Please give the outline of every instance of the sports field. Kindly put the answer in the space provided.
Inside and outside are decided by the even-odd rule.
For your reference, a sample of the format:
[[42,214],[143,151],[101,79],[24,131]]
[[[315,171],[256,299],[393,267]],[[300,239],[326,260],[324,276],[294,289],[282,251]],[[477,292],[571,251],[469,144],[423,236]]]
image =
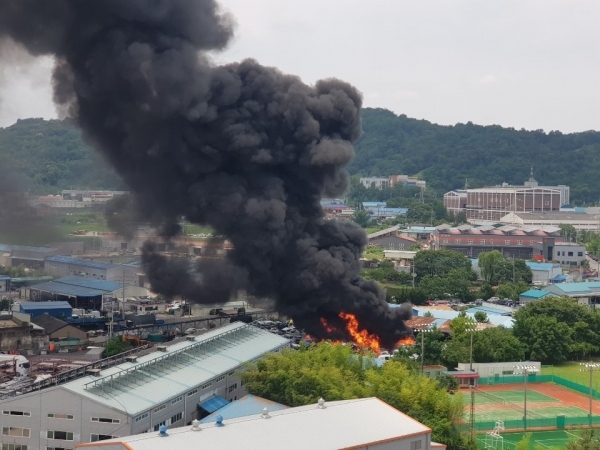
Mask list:
[[[528,426],[542,428],[557,427],[557,416],[566,416],[569,424],[587,423],[589,409],[589,398],[583,395],[554,384],[542,383],[527,383],[527,412]],[[474,412],[475,426],[479,431],[490,430],[496,421],[504,421],[507,429],[522,429],[525,412],[525,386],[521,384],[508,385],[480,386],[474,390]],[[467,395],[464,419],[468,423],[470,411],[470,400]],[[594,415],[600,414],[600,402],[595,400],[593,406]]]
[[[555,431],[544,431],[532,432],[532,437],[530,443],[530,449],[533,450],[537,447],[541,447],[544,449],[556,448],[554,449],[564,449],[569,441],[577,438],[579,434],[579,430],[557,430]],[[523,439],[525,433],[500,433],[501,439],[495,439],[488,435],[484,434],[476,436],[476,438],[479,449],[490,448],[509,450],[514,450],[517,443]],[[486,442],[488,445],[486,448]]]

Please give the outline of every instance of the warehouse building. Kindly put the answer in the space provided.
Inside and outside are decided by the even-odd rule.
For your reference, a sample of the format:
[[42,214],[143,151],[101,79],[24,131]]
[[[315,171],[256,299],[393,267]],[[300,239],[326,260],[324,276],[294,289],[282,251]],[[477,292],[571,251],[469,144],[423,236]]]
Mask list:
[[69,275],[75,275],[110,281],[122,280],[123,276],[123,270],[118,264],[108,263],[71,257],[63,256],[52,256],[45,259],[44,269],[47,274],[56,277],[61,277]]
[[247,391],[236,374],[246,362],[253,361],[268,353],[278,352],[289,347],[289,341],[279,336],[250,325],[237,322],[196,337],[191,336],[170,346],[158,347],[158,351],[142,356],[129,358],[126,362],[60,385],[24,393],[10,393],[0,400],[0,408],[3,412],[2,420],[3,434],[0,438],[3,444],[27,445],[27,450],[45,450],[49,448],[72,448],[77,444],[155,431],[162,425],[173,427],[183,426],[214,412],[215,406],[222,406],[245,395]]
[[264,410],[259,414],[204,424],[194,422],[192,426],[117,439],[105,442],[80,445],[76,448],[96,448],[104,450],[162,450],[166,448],[181,449],[190,449],[194,448],[216,450],[244,449],[249,450],[279,450],[283,448],[290,450],[323,449],[415,450],[446,449],[445,445],[431,442],[431,429],[376,398],[365,398],[330,402],[320,401],[314,404],[275,411]]
[[31,319],[33,319],[44,314],[47,314],[56,318],[66,319],[72,317],[72,307],[67,301],[41,301],[39,302],[15,302],[13,305],[13,311],[29,315]]
[[117,298],[122,298],[134,296],[145,296],[149,293],[146,288],[109,281],[71,275],[47,282],[34,285],[24,289],[24,295],[29,297],[32,301],[57,300],[66,301],[74,308],[81,308],[89,310],[101,310],[104,301],[108,299]]
[[22,265],[28,268],[37,269],[43,268],[45,259],[50,256],[59,254],[59,249],[47,247],[37,247],[0,244],[0,265],[11,266],[17,266]]

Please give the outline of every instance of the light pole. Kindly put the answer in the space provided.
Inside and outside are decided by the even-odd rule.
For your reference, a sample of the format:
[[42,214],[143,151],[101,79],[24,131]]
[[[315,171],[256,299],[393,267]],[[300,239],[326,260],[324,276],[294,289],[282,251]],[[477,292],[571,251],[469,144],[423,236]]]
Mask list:
[[427,325],[422,325],[424,326],[420,327],[419,332],[421,335],[421,374],[425,373],[424,372],[424,337],[425,333],[428,333],[433,331],[434,330]]
[[469,369],[472,373],[473,371],[473,335],[476,330],[477,332],[477,323],[475,322],[471,322],[466,324],[465,329],[467,331],[470,333],[470,362]]
[[589,363],[581,363],[582,368],[581,371],[585,372],[589,372],[589,414],[590,426],[592,426],[592,416],[593,410],[592,412],[593,400],[593,390],[592,386],[593,380],[593,372],[600,370],[600,363]]
[[527,382],[528,374],[537,372],[540,370],[536,366],[532,365],[519,365],[513,367],[513,374],[524,374],[524,414],[523,418],[524,422],[524,429],[527,430]]

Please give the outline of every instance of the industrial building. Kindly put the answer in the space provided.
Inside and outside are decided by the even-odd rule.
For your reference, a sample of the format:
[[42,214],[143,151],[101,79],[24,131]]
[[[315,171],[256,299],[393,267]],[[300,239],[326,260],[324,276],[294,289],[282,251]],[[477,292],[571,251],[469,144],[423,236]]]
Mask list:
[[386,177],[368,177],[360,178],[360,183],[366,188],[371,188],[382,189],[388,187],[392,187],[396,185],[409,186],[421,188],[426,188],[426,181],[406,175],[391,175]]
[[80,445],[76,448],[96,448],[104,450],[162,450],[166,448],[183,449],[195,448],[217,450],[245,449],[250,450],[279,450],[283,448],[290,450],[323,449],[415,450],[446,449],[445,445],[431,442],[431,429],[376,398],[366,398],[328,402],[321,400],[314,404],[275,411],[264,410],[259,414],[204,424],[194,422],[192,426],[115,439],[105,442]]
[[0,275],[0,292],[6,292],[10,290],[11,280],[11,278],[7,276],[4,276]]
[[60,252],[58,248],[42,247],[37,247],[0,244],[0,265],[11,266],[17,266],[22,265],[28,268],[37,269],[43,268],[45,259],[50,256],[59,254]]
[[30,320],[32,323],[42,328],[47,336],[49,341],[55,341],[65,339],[73,339],[81,341],[85,341],[87,338],[87,332],[62,320],[53,317],[46,313],[45,313]]
[[13,311],[29,315],[31,319],[33,319],[44,314],[47,314],[53,317],[65,319],[72,317],[72,307],[67,301],[41,301],[39,302],[15,302],[13,305]]
[[62,384],[48,383],[48,388],[27,390],[11,393],[0,399],[0,409],[7,412],[2,417],[3,430],[7,430],[0,438],[3,444],[27,445],[27,450],[45,450],[49,448],[73,448],[75,445],[148,432],[154,433],[162,425],[173,427],[184,426],[213,412],[217,408],[248,394],[236,373],[244,363],[257,360],[267,353],[275,353],[289,347],[289,341],[280,336],[247,324],[237,322],[196,337],[188,336],[185,340],[166,346],[159,346],[155,352],[137,357],[129,357],[127,362],[101,370],[92,370],[90,374]]
[[[457,251],[471,258],[475,258],[482,252],[487,252],[498,249],[505,257],[524,259],[530,259],[536,254],[550,261],[554,259],[554,246],[562,242],[559,227],[543,227],[539,226],[521,227],[507,225],[497,228],[488,225],[476,226],[467,224],[455,227],[445,224],[437,227],[433,235],[432,249],[444,249]],[[537,244],[535,254],[533,247]]]
[[578,303],[584,305],[596,305],[600,304],[600,282],[595,281],[593,282],[576,282],[553,284],[544,287],[542,291],[563,297],[569,297],[577,299]]
[[558,275],[562,275],[562,269],[560,265],[555,263],[540,263],[536,262],[526,261],[526,265],[531,269],[532,273],[532,283],[537,284],[547,284]]
[[519,294],[519,305],[525,305],[534,301],[540,300],[542,299],[557,296],[546,291],[536,289],[532,289]]
[[576,230],[595,231],[599,231],[600,221],[598,215],[592,215],[584,213],[580,213],[569,211],[553,211],[549,212],[511,212],[500,218],[499,221],[502,224],[510,224],[520,226],[551,226],[558,227],[561,225],[572,225]]
[[89,260],[64,256],[52,256],[45,259],[44,269],[47,274],[56,277],[63,277],[69,275],[78,275],[102,280],[115,281],[123,279],[123,269],[117,264]]
[[458,214],[464,213],[468,221],[478,220],[497,221],[509,213],[534,212],[544,212],[559,211],[561,206],[570,204],[570,188],[564,185],[552,186],[540,186],[533,176],[533,167],[529,179],[523,186],[515,186],[504,183],[499,186],[450,191],[444,195],[444,205],[449,213]]
[[149,293],[146,288],[100,279],[90,278],[82,276],[70,275],[55,280],[33,285],[28,288],[23,288],[24,295],[34,301],[55,300],[62,300],[66,301],[74,308],[81,308],[89,310],[101,310],[105,299],[119,298],[123,298],[135,296],[145,296]]
[[0,318],[0,352],[23,351],[27,350],[36,351],[44,348],[48,341],[42,329],[36,325],[31,323],[29,315],[17,313],[10,314],[4,313]]

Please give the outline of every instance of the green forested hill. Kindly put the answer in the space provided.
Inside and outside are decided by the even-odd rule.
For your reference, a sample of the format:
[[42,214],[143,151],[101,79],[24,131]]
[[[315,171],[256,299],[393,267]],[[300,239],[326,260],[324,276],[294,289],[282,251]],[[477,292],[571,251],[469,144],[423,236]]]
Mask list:
[[[439,194],[464,186],[466,178],[471,188],[503,183],[520,184],[529,176],[530,167],[534,166],[535,178],[543,185],[567,184],[571,187],[571,200],[578,204],[595,203],[600,200],[600,132],[565,134],[558,132],[527,131],[497,126],[479,126],[472,123],[444,126],[396,115],[388,110],[367,108],[363,112],[363,135],[356,144],[356,157],[349,167],[350,173],[363,175],[418,174]],[[67,121],[32,119],[24,119],[7,128],[0,128],[0,165],[2,172],[16,174],[24,189],[30,189],[31,193],[58,193],[61,189],[76,188],[98,188],[115,189],[123,187],[119,179],[98,154],[84,144],[79,131]]]
[[61,189],[80,188],[99,188],[114,189],[122,187],[120,180],[99,155],[82,142],[79,130],[66,121],[35,119],[24,119],[7,128],[0,128],[0,176],[4,173],[20,184],[17,189],[29,190],[33,194],[58,193]]
[[520,185],[529,177],[530,167],[534,166],[534,174],[539,183],[545,185],[565,184],[571,186],[571,200],[575,203],[597,203],[600,199],[600,132],[591,131],[581,133],[565,134],[558,132],[528,131],[496,126],[480,126],[470,123],[451,126],[441,126],[422,120],[411,119],[403,115],[397,116],[388,110],[367,108],[363,112],[363,135],[355,145],[357,155],[349,168],[351,173],[364,175],[419,174],[435,190],[440,194],[449,190],[463,187],[467,178],[470,187],[479,187],[507,183]]

